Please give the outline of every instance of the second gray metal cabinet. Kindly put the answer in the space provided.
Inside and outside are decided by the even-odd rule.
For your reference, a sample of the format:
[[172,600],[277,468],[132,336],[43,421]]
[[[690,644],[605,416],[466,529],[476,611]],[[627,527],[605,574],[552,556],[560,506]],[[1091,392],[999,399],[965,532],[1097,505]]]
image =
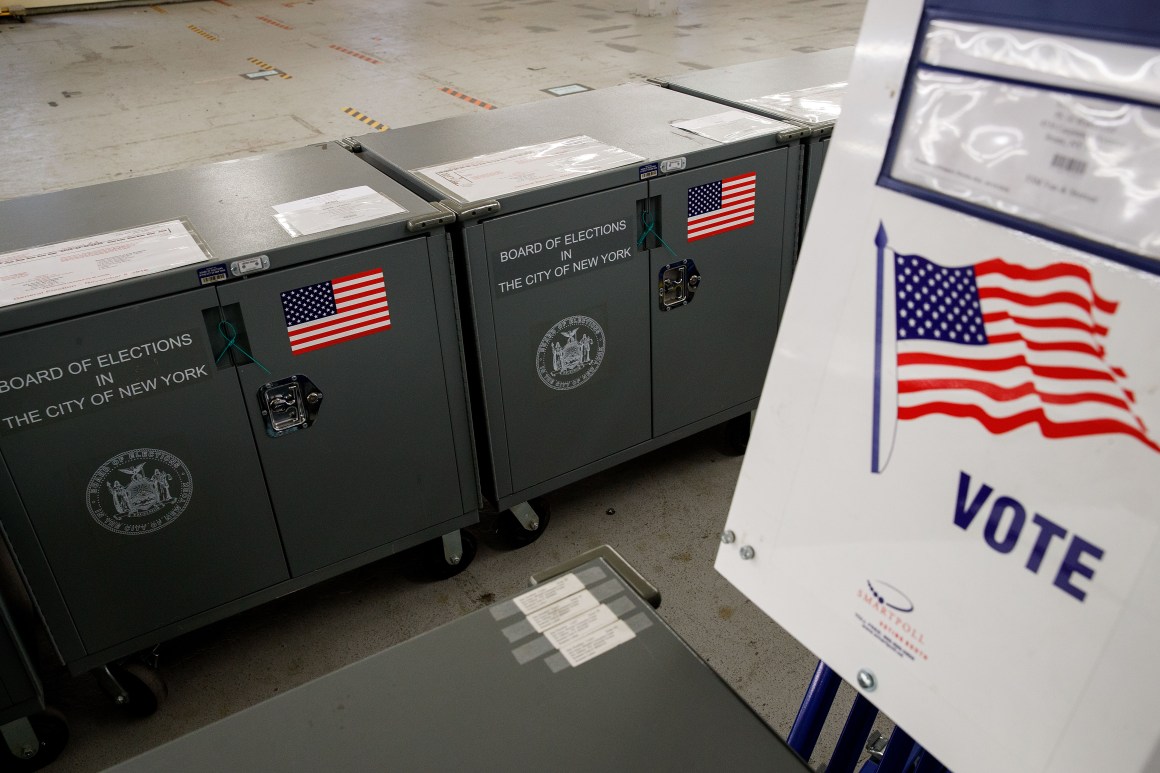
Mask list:
[[[757,404],[775,337],[783,272],[788,271],[796,240],[800,128],[781,123],[764,135],[724,143],[671,124],[721,113],[721,105],[642,83],[359,137],[346,143],[362,157],[431,201],[440,201],[460,214],[454,235],[474,377],[476,420],[483,492],[493,507],[503,510],[678,438],[747,413]],[[484,196],[477,191],[496,191],[493,176],[506,177],[511,188]]]

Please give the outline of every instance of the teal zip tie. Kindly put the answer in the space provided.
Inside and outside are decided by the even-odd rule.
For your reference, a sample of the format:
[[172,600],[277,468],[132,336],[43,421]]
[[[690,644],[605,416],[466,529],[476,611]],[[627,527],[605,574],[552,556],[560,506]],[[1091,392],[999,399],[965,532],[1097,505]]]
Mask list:
[[271,374],[271,371],[267,368],[237,343],[237,332],[235,327],[227,321],[221,321],[218,326],[218,331],[226,341],[226,346],[215,360],[215,365],[220,363],[220,361],[231,348],[236,349],[244,356],[263,370],[266,374]]
[[679,257],[675,251],[671,248],[655,228],[655,221],[651,222],[649,221],[647,212],[642,212],[642,224],[646,229],[639,238],[637,244],[638,248],[642,246],[649,235],[654,234],[658,240],[670,253],[675,258]]

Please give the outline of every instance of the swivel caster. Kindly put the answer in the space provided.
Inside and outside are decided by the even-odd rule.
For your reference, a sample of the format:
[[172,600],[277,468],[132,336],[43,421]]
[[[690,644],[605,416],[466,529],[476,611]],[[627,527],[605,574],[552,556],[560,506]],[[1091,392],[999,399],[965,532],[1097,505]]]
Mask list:
[[168,696],[168,687],[157,668],[135,661],[127,661],[120,664],[110,664],[96,670],[98,680],[107,693],[111,696],[115,705],[129,715],[135,717],[148,717],[155,713]]
[[53,762],[65,747],[69,738],[69,727],[64,715],[51,708],[0,726],[0,733],[5,743],[0,749],[0,770],[22,773],[41,769]]
[[547,498],[536,498],[526,502],[520,503],[497,515],[493,527],[496,539],[500,546],[510,550],[524,547],[536,541],[542,536],[550,521],[551,511]]
[[424,546],[424,562],[429,576],[436,580],[448,579],[463,572],[475,558],[477,551],[477,541],[474,535],[466,530],[461,529],[429,542]]

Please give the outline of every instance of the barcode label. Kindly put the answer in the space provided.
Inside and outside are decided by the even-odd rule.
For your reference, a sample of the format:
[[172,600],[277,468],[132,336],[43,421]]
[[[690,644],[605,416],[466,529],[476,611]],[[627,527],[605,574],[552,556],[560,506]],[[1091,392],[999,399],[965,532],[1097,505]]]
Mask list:
[[1087,162],[1083,160],[1069,157],[1059,154],[1054,154],[1051,165],[1066,172],[1082,175],[1086,170]]

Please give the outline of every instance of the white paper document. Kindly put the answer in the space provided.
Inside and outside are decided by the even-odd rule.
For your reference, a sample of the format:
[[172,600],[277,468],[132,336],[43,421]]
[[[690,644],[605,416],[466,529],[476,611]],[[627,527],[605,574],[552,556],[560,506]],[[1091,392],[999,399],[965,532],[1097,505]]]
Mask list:
[[210,257],[184,222],[174,220],[165,222],[0,254],[0,307],[21,303],[111,283],[204,261]]
[[480,201],[644,161],[643,157],[583,135],[522,147],[412,170],[462,202]]
[[518,609],[526,615],[530,615],[536,611],[584,589],[584,583],[574,574],[567,574],[537,587],[513,600]]
[[752,137],[778,133],[787,129],[792,130],[798,127],[782,121],[738,110],[731,110],[700,118],[674,122],[671,126],[723,143],[734,142]]
[[570,619],[544,632],[545,636],[552,645],[561,650],[607,626],[617,621],[618,617],[608,606],[602,604]]
[[407,210],[386,196],[364,185],[273,206],[276,219],[292,237],[308,235],[406,212]]
[[797,119],[809,124],[822,124],[835,121],[840,117],[843,98],[847,87],[847,81],[834,83],[743,100],[748,104],[782,115]]
[[938,72],[919,71],[891,170],[893,178],[1152,258],[1160,258],[1160,110],[1110,99],[1085,97],[1024,85],[1008,84],[983,78]]
[[590,591],[584,589],[527,616],[528,621],[536,632],[542,632],[571,618],[595,608],[600,604]]
[[569,643],[559,646],[559,650],[571,666],[576,667],[589,660],[607,652],[622,644],[635,638],[635,634],[629,626],[623,621],[618,619],[613,622]]

